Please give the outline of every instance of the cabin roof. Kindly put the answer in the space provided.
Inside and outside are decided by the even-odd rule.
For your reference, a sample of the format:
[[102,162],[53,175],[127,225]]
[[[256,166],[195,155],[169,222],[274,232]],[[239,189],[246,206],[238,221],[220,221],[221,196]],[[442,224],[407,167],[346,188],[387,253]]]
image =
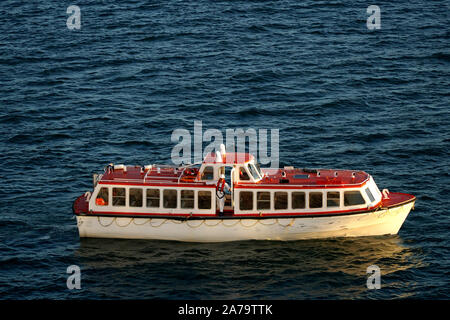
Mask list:
[[[358,186],[368,180],[369,176],[366,172],[362,171],[341,170],[327,169],[301,169],[297,168],[285,169],[260,168],[265,175],[261,180],[256,183],[240,181],[237,187],[240,188],[252,187],[256,188],[263,187],[285,188],[301,186],[318,186],[331,187],[335,186],[344,187]],[[153,165],[150,170],[137,166],[127,166],[125,171],[122,169],[107,171],[102,176],[101,183],[148,184],[169,184],[178,185],[180,176],[185,168],[179,167],[161,166]],[[189,184],[204,185],[208,183],[204,181],[193,181]],[[185,184],[181,181],[180,184]]]
[[[275,185],[281,188],[284,186],[321,186],[330,187],[337,186],[341,187],[348,186],[356,186],[361,184],[368,180],[370,176],[366,172],[361,171],[326,169],[301,169],[297,168],[285,169],[260,168],[265,175],[256,185],[255,187],[265,185],[275,187]],[[245,183],[241,181],[239,185],[244,188],[253,184],[251,183]]]
[[150,182],[152,183],[160,181],[162,183],[170,183],[177,184],[180,175],[182,171],[179,168],[175,167],[162,166],[160,167],[153,165],[151,169],[144,169],[140,166],[126,166],[126,170],[121,169],[107,170],[103,175],[101,181],[105,183],[112,182],[114,183],[127,182],[140,184]]

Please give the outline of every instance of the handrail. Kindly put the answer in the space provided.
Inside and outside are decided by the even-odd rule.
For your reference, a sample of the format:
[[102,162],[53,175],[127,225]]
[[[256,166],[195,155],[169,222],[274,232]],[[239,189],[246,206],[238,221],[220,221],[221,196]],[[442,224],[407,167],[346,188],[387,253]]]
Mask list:
[[143,181],[145,183],[146,178],[149,172],[151,172],[152,168],[153,170],[153,166],[152,164],[150,168],[149,168],[144,176]]

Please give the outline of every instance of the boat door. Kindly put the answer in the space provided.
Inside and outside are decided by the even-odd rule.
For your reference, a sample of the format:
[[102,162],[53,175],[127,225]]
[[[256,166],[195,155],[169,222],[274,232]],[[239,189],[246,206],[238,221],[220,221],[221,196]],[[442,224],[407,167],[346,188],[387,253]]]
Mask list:
[[229,166],[224,166],[220,168],[220,174],[224,174],[226,183],[230,186],[230,190],[231,194],[227,194],[225,195],[225,199],[224,212],[227,213],[233,213],[234,211],[234,202],[233,191],[234,187],[233,182],[234,184],[233,177],[233,172],[234,168]]

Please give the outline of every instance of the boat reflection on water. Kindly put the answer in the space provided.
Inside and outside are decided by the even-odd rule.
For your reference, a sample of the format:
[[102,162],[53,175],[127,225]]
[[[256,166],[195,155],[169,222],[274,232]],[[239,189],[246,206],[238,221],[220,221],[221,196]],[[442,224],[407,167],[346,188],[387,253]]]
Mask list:
[[[82,239],[75,256],[80,262],[83,274],[84,287],[92,293],[93,297],[114,298],[211,299],[289,299],[344,298],[348,299],[369,298],[397,298],[400,291],[405,298],[417,285],[411,272],[424,264],[421,250],[407,244],[398,236],[372,237],[297,241],[287,242],[261,241],[245,241],[221,243],[191,243],[167,241],[128,240],[108,239]],[[381,269],[381,290],[368,290],[366,286],[367,276],[367,266],[376,265]]]

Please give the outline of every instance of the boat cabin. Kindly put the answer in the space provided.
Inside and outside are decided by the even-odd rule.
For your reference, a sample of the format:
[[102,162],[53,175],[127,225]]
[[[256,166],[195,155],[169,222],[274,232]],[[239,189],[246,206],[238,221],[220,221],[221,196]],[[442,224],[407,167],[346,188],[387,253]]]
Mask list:
[[[103,174],[94,176],[94,191],[89,195],[87,211],[92,214],[109,216],[170,217],[194,217],[217,216],[224,217],[274,217],[305,215],[313,216],[354,212],[375,208],[381,204],[382,195],[371,176],[363,171],[307,169],[289,167],[274,169],[261,169],[253,156],[247,153],[227,153],[222,150],[207,155],[201,164],[178,166],[149,165],[144,167],[137,166],[111,165],[107,166]],[[226,195],[223,213],[219,213],[219,203],[216,186],[222,174],[230,188],[230,193]]]

